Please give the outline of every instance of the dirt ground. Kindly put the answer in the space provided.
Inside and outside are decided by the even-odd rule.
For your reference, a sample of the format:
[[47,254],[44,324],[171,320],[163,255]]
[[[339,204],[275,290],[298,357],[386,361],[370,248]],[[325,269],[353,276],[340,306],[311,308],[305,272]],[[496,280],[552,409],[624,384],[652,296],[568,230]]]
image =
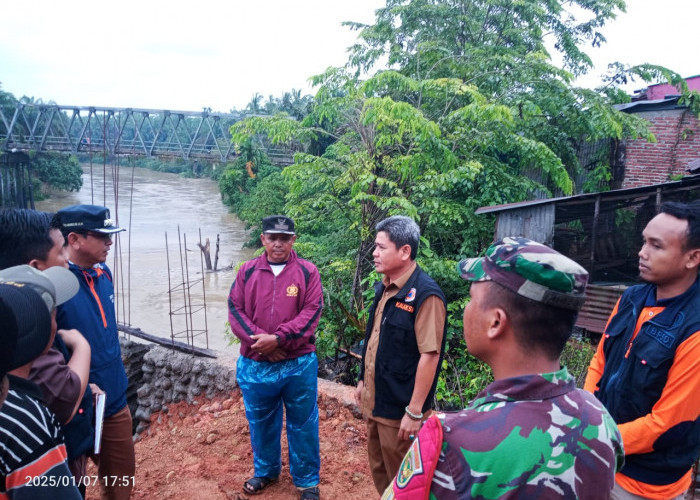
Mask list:
[[[203,398],[195,404],[180,403],[169,406],[168,411],[153,414],[149,429],[136,444],[136,464],[135,487],[132,494],[132,500],[174,499],[197,500],[242,500],[250,497],[242,492],[242,482],[253,475],[252,456],[249,439],[249,432],[240,391],[236,390],[230,396],[207,400]],[[319,392],[321,470],[321,498],[330,499],[336,498],[366,500],[379,498],[369,472],[366,453],[366,424],[336,399]],[[288,468],[286,438],[283,430],[282,473],[278,482],[252,498],[290,500],[299,498],[299,494],[292,483]],[[99,500],[98,488],[90,487],[87,493],[87,500]]]

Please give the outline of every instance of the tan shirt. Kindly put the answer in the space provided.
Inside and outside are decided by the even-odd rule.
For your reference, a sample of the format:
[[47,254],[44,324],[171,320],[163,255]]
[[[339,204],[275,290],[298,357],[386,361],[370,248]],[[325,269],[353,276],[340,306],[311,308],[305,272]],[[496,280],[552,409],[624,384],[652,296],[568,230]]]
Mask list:
[[[373,324],[365,355],[364,387],[361,399],[361,408],[364,416],[391,426],[400,427],[400,420],[395,420],[372,416],[375,398],[375,363],[380,335],[381,320],[387,301],[398,293],[408,280],[417,267],[415,263],[409,270],[392,283],[385,275],[382,281],[385,288],[382,296],[377,305],[373,320]],[[423,353],[440,352],[442,341],[446,310],[443,302],[438,296],[432,295],[425,299],[417,313],[414,328],[419,352]]]

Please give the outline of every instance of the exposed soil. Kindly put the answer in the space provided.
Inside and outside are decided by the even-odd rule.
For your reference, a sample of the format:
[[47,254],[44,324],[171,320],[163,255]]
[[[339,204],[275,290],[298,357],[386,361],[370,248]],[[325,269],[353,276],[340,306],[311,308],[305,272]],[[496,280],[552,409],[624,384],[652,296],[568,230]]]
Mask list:
[[[182,402],[168,406],[168,411],[153,414],[149,429],[136,444],[136,476],[132,499],[137,500],[169,499],[186,500],[242,500],[250,497],[242,492],[242,483],[253,475],[252,454],[249,438],[249,430],[240,392],[236,389],[231,395],[210,400],[202,399],[193,404]],[[321,497],[327,499],[339,498],[364,500],[378,498],[369,471],[366,452],[366,424],[340,401],[319,391],[321,470]],[[279,482],[270,486],[262,493],[253,497],[257,499],[299,499],[299,494],[292,482],[288,467],[286,437],[283,430],[282,472]],[[88,500],[99,500],[99,490],[92,486],[87,493]]]

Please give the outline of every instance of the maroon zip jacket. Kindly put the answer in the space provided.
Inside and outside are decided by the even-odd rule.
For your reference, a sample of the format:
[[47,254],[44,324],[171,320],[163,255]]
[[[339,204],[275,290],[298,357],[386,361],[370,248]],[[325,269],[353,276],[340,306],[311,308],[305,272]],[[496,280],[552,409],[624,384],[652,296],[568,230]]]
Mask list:
[[315,330],[318,323],[323,305],[323,295],[319,272],[312,263],[298,257],[292,249],[286,266],[278,276],[274,275],[265,254],[244,263],[240,268],[234,281],[228,298],[229,320],[233,332],[241,341],[240,354],[256,361],[267,361],[267,358],[251,350],[252,340],[251,335],[266,333],[280,335],[280,348],[287,352],[287,359],[293,359],[316,350],[315,343]]

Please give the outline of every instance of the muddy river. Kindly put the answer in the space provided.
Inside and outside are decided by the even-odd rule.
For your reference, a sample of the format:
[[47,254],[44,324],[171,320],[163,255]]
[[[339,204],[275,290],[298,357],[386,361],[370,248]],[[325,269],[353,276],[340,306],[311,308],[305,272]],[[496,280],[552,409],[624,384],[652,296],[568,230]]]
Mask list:
[[[72,204],[95,204],[108,206],[121,227],[128,229],[116,238],[107,261],[115,276],[116,302],[118,321],[153,335],[169,339],[174,334],[177,340],[236,356],[237,346],[229,346],[225,336],[227,317],[226,299],[233,279],[235,264],[253,257],[253,250],[242,248],[248,237],[242,222],[232,215],[222,203],[216,183],[210,179],[194,179],[139,168],[121,167],[117,178],[112,174],[112,167],[107,166],[107,175],[103,177],[103,165],[93,166],[91,174],[89,166],[84,166],[83,187],[79,193],[54,193],[50,199],[37,203],[37,209],[51,212]],[[199,247],[200,233],[202,242],[210,238],[212,265],[215,258],[217,234],[219,244],[218,272],[207,272],[203,264]],[[115,183],[119,187],[115,202]]]

